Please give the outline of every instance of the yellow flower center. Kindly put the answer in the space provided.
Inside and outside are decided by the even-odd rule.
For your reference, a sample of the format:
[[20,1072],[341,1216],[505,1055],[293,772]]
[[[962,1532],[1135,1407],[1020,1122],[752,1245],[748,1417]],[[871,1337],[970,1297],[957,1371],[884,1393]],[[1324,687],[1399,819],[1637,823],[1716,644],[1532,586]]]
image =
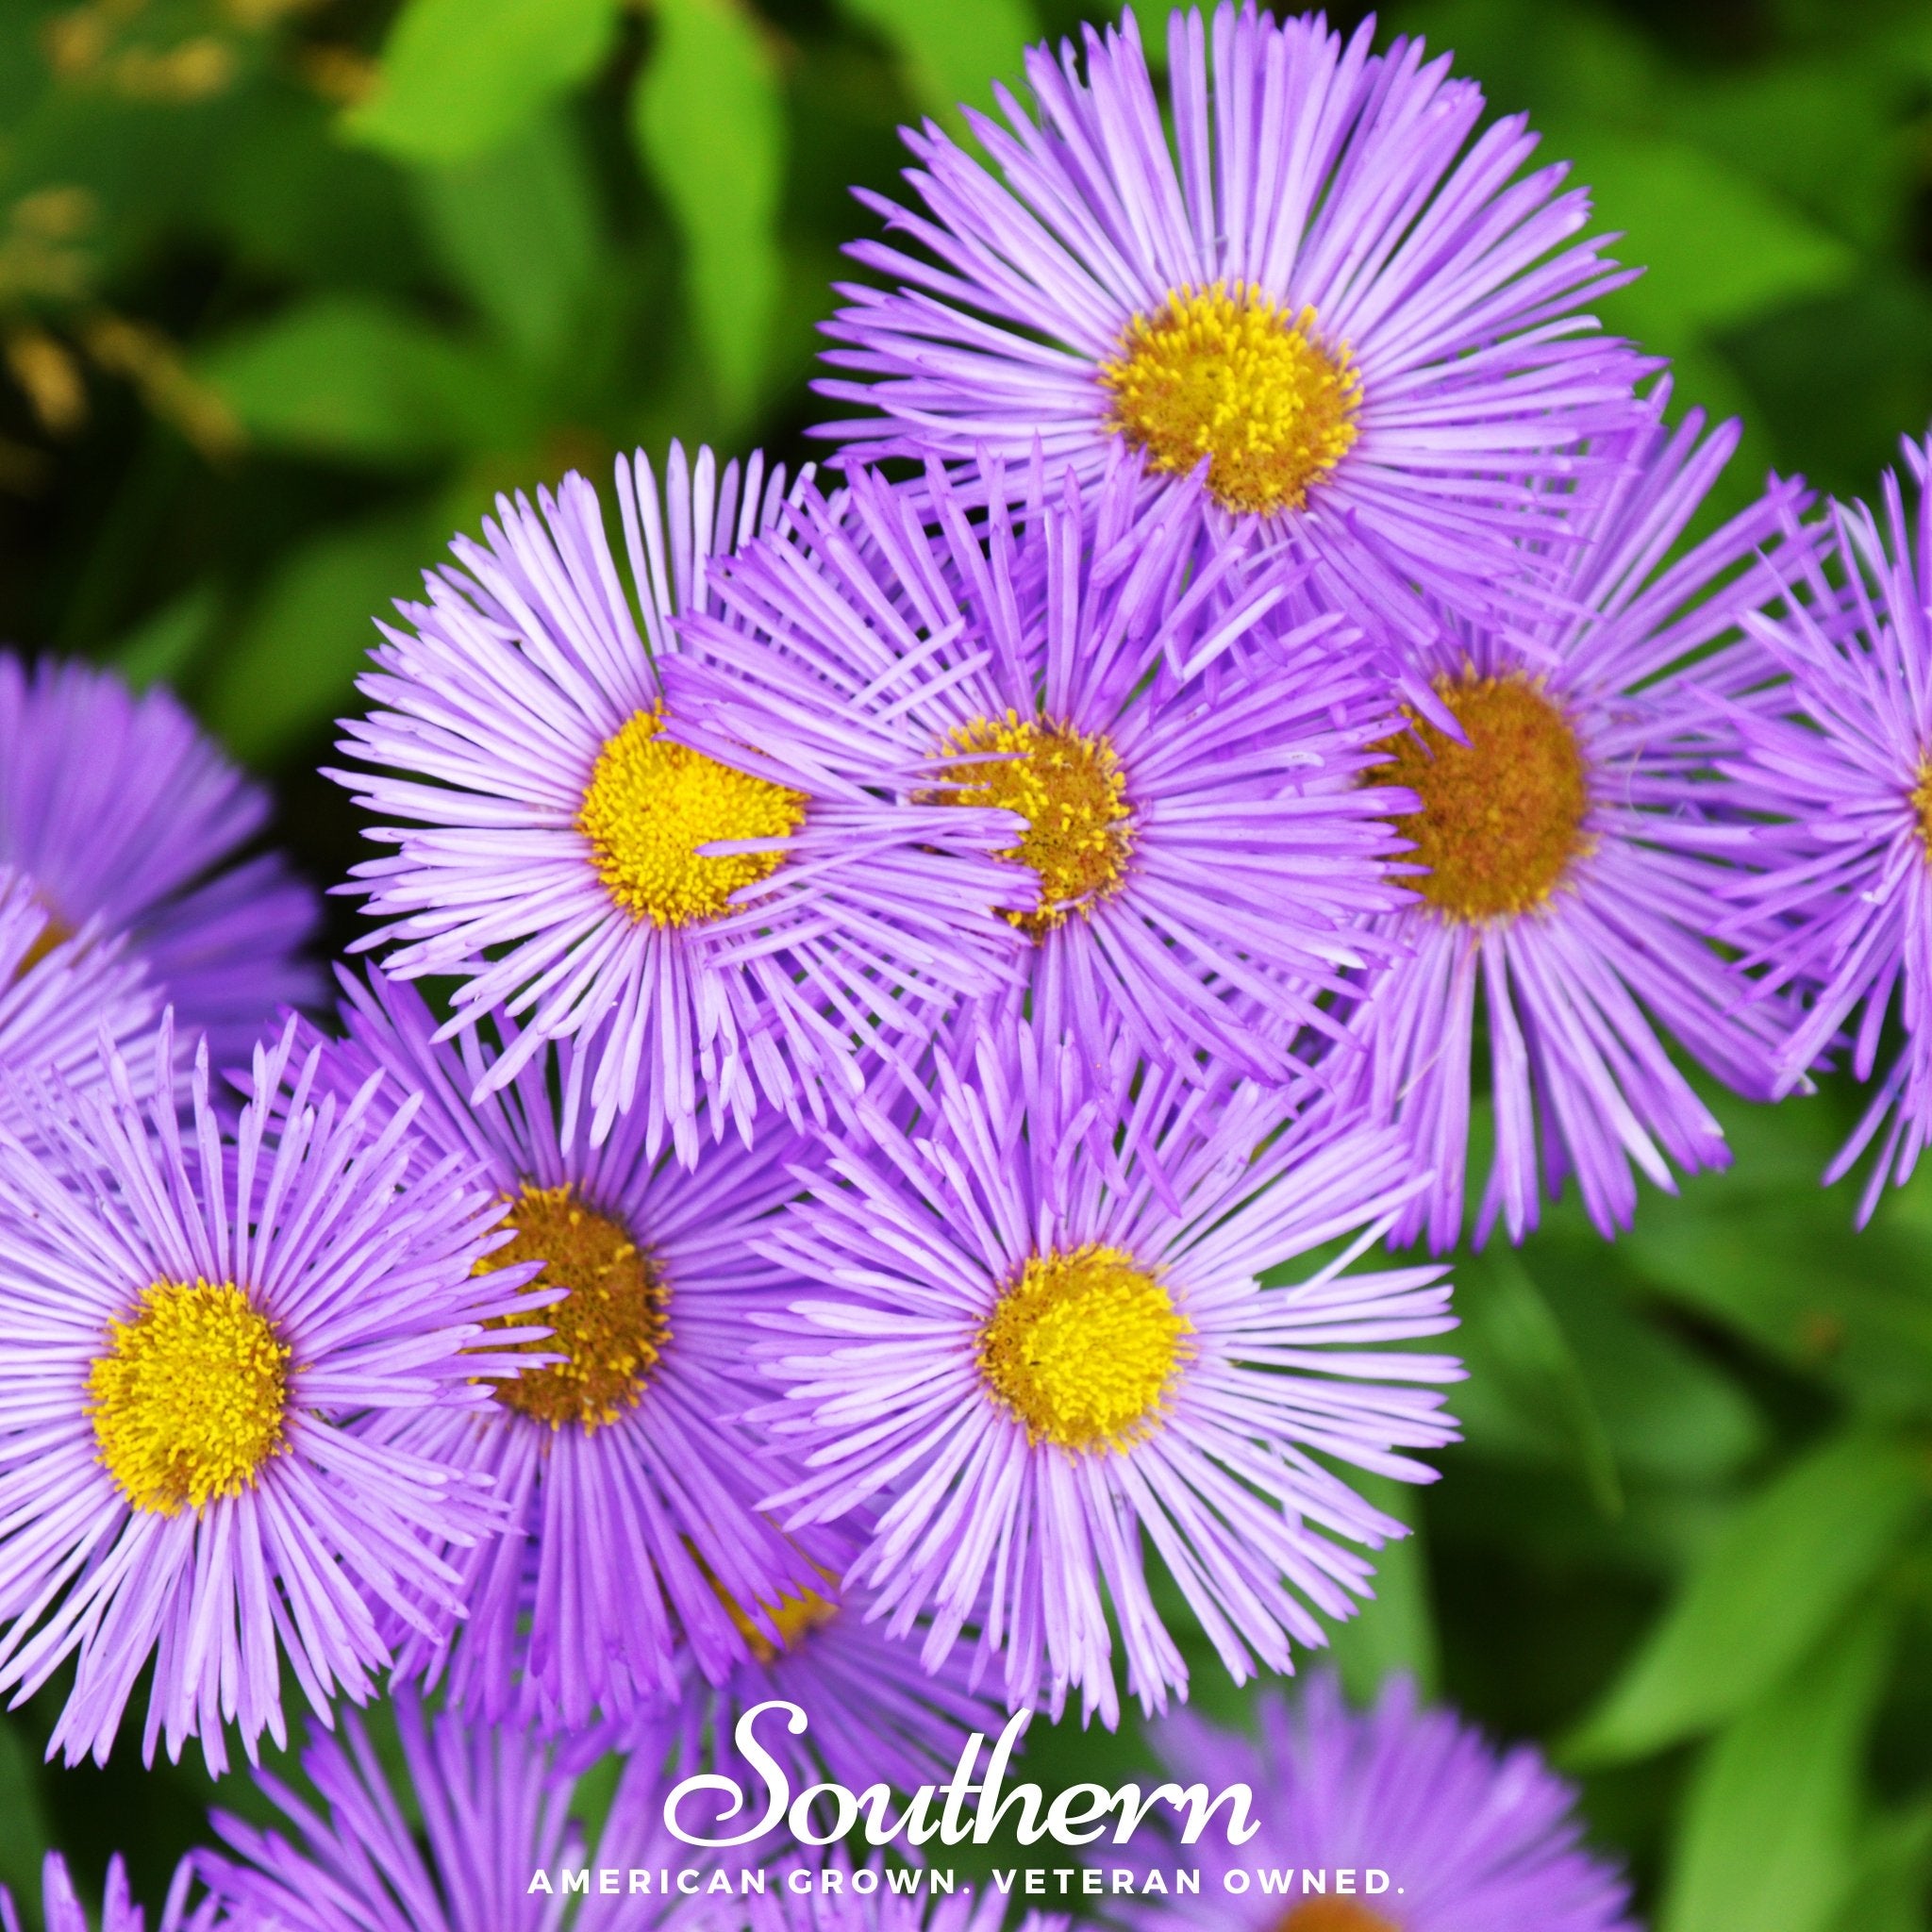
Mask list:
[[1932,753],[1928,753],[1921,761],[1918,783],[1909,795],[1908,801],[1917,816],[1919,837],[1928,861],[1932,864]]
[[1289,1909],[1275,1932],[1399,1932],[1393,1924],[1351,1899],[1332,1896],[1308,1898]]
[[1007,917],[1035,937],[1062,923],[1074,908],[1086,914],[1123,883],[1132,837],[1124,772],[1109,741],[1103,735],[1080,735],[1058,724],[1024,722],[1010,709],[1001,721],[980,718],[947,734],[941,751],[952,760],[940,774],[952,789],[934,795],[951,804],[1009,809],[1027,822],[1019,842],[996,856],[1033,868],[1041,881],[1041,909]]
[[1124,1449],[1148,1433],[1180,1367],[1192,1354],[1185,1339],[1193,1331],[1161,1282],[1117,1247],[1091,1244],[1034,1256],[1005,1289],[980,1334],[977,1363],[990,1389],[1026,1426],[1033,1442],[1048,1441],[1070,1451]]
[[1328,475],[1355,442],[1362,382],[1345,346],[1333,352],[1318,338],[1314,311],[1306,306],[1295,316],[1247,284],[1178,287],[1153,314],[1135,316],[1122,335],[1117,355],[1101,365],[1101,381],[1111,401],[1111,426],[1147,455],[1154,470],[1185,474],[1208,457],[1208,488],[1229,510],[1264,513],[1305,508],[1309,487]]
[[543,1323],[555,1331],[548,1338],[511,1344],[511,1352],[561,1354],[564,1358],[495,1385],[497,1400],[555,1430],[571,1422],[592,1431],[636,1405],[670,1338],[668,1285],[655,1263],[618,1223],[583,1205],[567,1183],[548,1190],[525,1186],[506,1215],[515,1230],[511,1240],[480,1263],[479,1271],[541,1259],[545,1265],[530,1288],[564,1288],[565,1298],[538,1309],[491,1319],[494,1327]]
[[252,1485],[263,1462],[284,1450],[289,1348],[237,1284],[157,1280],[142,1291],[140,1308],[128,1322],[110,1320],[108,1351],[92,1362],[88,1380],[89,1410],[101,1459],[132,1507],[172,1518],[186,1505],[198,1511],[213,1498],[237,1496]]
[[791,1651],[808,1634],[832,1622],[839,1613],[839,1605],[808,1590],[782,1596],[776,1604],[759,1606],[777,1630],[777,1642],[757,1624],[714,1581],[714,1586],[732,1622],[759,1663],[769,1667],[780,1654]]
[[23,979],[58,947],[75,937],[75,929],[50,912],[45,914],[45,924],[23,954],[14,973],[15,981]]
[[575,822],[591,844],[594,867],[614,902],[636,920],[676,928],[721,914],[733,893],[772,874],[783,854],[765,851],[708,856],[699,849],[718,841],[788,837],[805,817],[805,795],[661,738],[662,708],[635,712],[601,748]]
[[1469,740],[1460,745],[1425,721],[1391,742],[1391,759],[1374,772],[1379,781],[1410,789],[1421,797],[1422,810],[1395,822],[1402,834],[1415,841],[1414,859],[1430,870],[1414,883],[1426,901],[1450,917],[1470,922],[1520,913],[1546,901],[1589,841],[1582,826],[1589,801],[1585,763],[1574,729],[1561,709],[1538,685],[1520,675],[1481,678],[1467,675],[1436,687]]

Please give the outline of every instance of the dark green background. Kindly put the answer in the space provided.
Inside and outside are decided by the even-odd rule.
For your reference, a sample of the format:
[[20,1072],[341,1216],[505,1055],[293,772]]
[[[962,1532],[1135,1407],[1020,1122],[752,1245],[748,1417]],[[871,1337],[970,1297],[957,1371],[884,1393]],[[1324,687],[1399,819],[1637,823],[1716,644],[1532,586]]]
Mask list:
[[[324,882],[354,857],[354,823],[314,767],[370,635],[369,620],[499,488],[534,485],[579,464],[603,485],[615,450],[679,436],[799,457],[814,407],[805,386],[840,241],[868,225],[844,188],[893,179],[896,123],[1013,73],[1023,39],[1080,18],[1063,0],[130,0],[58,8],[3,0],[0,29],[0,635],[173,680],[236,753],[276,783],[283,838]],[[1542,1740],[1584,1782],[1593,1832],[1629,1859],[1662,1932],[1904,1932],[1925,1924],[1932,1789],[1932,1187],[1907,1189],[1856,1238],[1847,1191],[1824,1195],[1815,1178],[1856,1108],[1831,1090],[1771,1113],[1725,1104],[1737,1169],[1645,1201],[1633,1236],[1607,1249],[1566,1211],[1524,1249],[1460,1266],[1467,1432],[1341,1658],[1356,1690],[1406,1664],[1492,1727]],[[1773,465],[1858,494],[1932,412],[1932,6],[1771,0],[1706,5],[1471,0],[1392,8],[1386,22],[1451,47],[1501,110],[1527,109],[1648,273],[1605,318],[1675,361],[1679,399],[1745,418],[1733,504]],[[0,1728],[0,1880],[29,1889],[45,1842],[67,1844],[91,1886],[116,1844],[155,1903],[208,1793],[198,1769],[140,1771],[137,1729],[107,1774],[39,1767],[54,1702],[44,1696]],[[1035,1749],[1041,1775],[1105,1776],[1138,1747],[1062,1731]],[[1241,1700],[1203,1659],[1198,1700],[1234,1715]]]

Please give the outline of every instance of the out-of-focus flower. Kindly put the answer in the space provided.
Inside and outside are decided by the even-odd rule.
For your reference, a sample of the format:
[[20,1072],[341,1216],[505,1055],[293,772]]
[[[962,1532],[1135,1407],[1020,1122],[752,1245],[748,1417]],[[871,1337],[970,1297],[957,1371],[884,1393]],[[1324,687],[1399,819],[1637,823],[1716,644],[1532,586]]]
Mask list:
[[319,902],[275,855],[237,858],[269,819],[270,798],[229,762],[170,693],[158,689],[137,695],[116,677],[79,663],[46,660],[31,668],[11,655],[0,655],[0,863],[22,873],[50,917],[48,934],[63,937],[86,928],[124,936],[185,1032],[206,1031],[218,1065],[241,1064],[280,1008],[313,998],[320,982],[302,951],[319,923]]
[[[1217,1791],[1235,1782],[1249,1786],[1258,1833],[1239,1847],[1209,1830],[1194,1845],[1167,1847],[1154,1857],[1191,1864],[1202,1873],[1201,1892],[1156,1903],[1141,1896],[1112,1909],[1135,1932],[1632,1932],[1627,1886],[1612,1866],[1583,1849],[1573,1792],[1527,1745],[1499,1751],[1450,1710],[1419,1707],[1411,1684],[1393,1679],[1371,1711],[1349,1711],[1331,1674],[1320,1672],[1307,1682],[1295,1705],[1273,1691],[1258,1700],[1255,1739],[1218,1729],[1187,1711],[1168,1717],[1151,1738],[1167,1772]],[[1302,1882],[1307,1873],[1350,1874],[1354,1893],[1315,1893]],[[1235,1895],[1220,1880],[1238,1866],[1250,1875],[1248,1888]]]
[[25,876],[0,865],[0,1070],[13,1075],[52,1074],[69,1085],[84,1085],[104,1075],[99,1045],[104,1037],[118,1049],[126,1049],[151,1029],[159,1006],[152,984],[139,958],[128,953],[124,938],[103,938],[95,926],[75,934],[64,933]]
[[[303,1769],[322,1800],[321,1809],[266,1774],[257,1780],[288,1821],[288,1829],[265,1829],[218,1810],[211,1821],[227,1852],[196,1852],[191,1859],[225,1932],[556,1932],[567,1910],[561,1892],[567,1872],[591,1873],[571,1924],[576,1932],[607,1932],[705,1916],[702,1903],[664,1895],[658,1874],[691,1856],[663,1827],[655,1754],[640,1751],[621,1777],[601,1831],[591,1844],[575,1811],[579,1780],[533,1729],[468,1724],[450,1712],[427,1720],[414,1696],[399,1691],[393,1703],[408,1790],[400,1791],[356,1715],[346,1718],[343,1739],[323,1739],[304,1754]],[[422,1840],[409,1828],[404,1806],[411,1796],[422,1820]],[[649,1895],[635,1894],[631,1873],[648,1873]],[[620,1874],[614,1894],[596,1876],[607,1869]]]

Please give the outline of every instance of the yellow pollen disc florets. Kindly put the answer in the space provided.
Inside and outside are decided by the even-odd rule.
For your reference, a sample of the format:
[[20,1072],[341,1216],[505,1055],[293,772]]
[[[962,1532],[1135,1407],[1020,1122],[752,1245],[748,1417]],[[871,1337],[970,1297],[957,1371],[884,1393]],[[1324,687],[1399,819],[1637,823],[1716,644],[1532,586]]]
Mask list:
[[75,937],[75,929],[49,912],[42,928],[25,949],[14,972],[16,981],[24,978],[37,966],[60,946]]
[[1276,1932],[1398,1932],[1392,1923],[1348,1898],[1317,1896],[1291,1907],[1276,1928]]
[[1120,1450],[1145,1436],[1191,1349],[1185,1339],[1193,1331],[1160,1280],[1117,1248],[1090,1243],[1077,1248],[1033,1256],[1005,1289],[979,1336],[978,1367],[991,1391],[1026,1426],[1031,1439],[1073,1451]]
[[198,1510],[214,1498],[235,1497],[252,1485],[263,1462],[284,1449],[290,1349],[235,1283],[162,1281],[144,1289],[139,1308],[128,1321],[110,1321],[108,1351],[92,1362],[88,1380],[89,1411],[101,1459],[128,1502],[137,1509],[172,1517],[185,1505]]
[[554,1330],[548,1338],[510,1345],[511,1352],[560,1354],[564,1358],[496,1385],[497,1400],[555,1430],[569,1422],[591,1429],[611,1423],[639,1401],[651,1372],[670,1340],[669,1290],[658,1267],[618,1223],[583,1205],[568,1184],[548,1189],[525,1186],[506,1215],[516,1232],[480,1265],[484,1270],[541,1259],[545,1265],[530,1287],[567,1289],[564,1299],[529,1311],[492,1319],[497,1328],[541,1323]]
[[1264,513],[1305,508],[1309,487],[1328,475],[1355,443],[1362,383],[1345,346],[1333,352],[1319,339],[1311,308],[1293,314],[1247,284],[1177,287],[1154,313],[1136,316],[1124,331],[1117,355],[1101,365],[1101,381],[1111,402],[1110,425],[1131,443],[1145,450],[1155,470],[1186,474],[1207,456],[1208,491],[1229,510]]
[[776,1604],[758,1606],[778,1634],[775,1643],[767,1630],[755,1622],[720,1588],[718,1592],[732,1622],[759,1663],[770,1666],[781,1653],[790,1653],[806,1636],[834,1620],[839,1613],[839,1605],[808,1590],[782,1596]]
[[1468,738],[1461,745],[1424,720],[1391,743],[1391,760],[1375,771],[1377,781],[1414,790],[1422,801],[1421,812],[1396,820],[1397,829],[1416,843],[1412,858],[1430,870],[1411,882],[1428,903],[1449,917],[1469,922],[1519,914],[1545,902],[1589,842],[1583,824],[1589,802],[1586,766],[1574,728],[1552,697],[1526,677],[1465,677],[1439,682],[1438,691]]
[[937,795],[953,804],[1010,809],[1027,822],[1019,842],[997,856],[1033,868],[1041,882],[1039,910],[1008,915],[1015,924],[1036,936],[1062,923],[1073,908],[1088,913],[1092,905],[1120,888],[1132,839],[1124,772],[1110,743],[1103,735],[1082,735],[1052,723],[1024,722],[1010,709],[1003,720],[978,719],[947,734],[941,751],[951,761],[940,774],[951,789]]
[[719,841],[785,838],[796,830],[806,814],[805,795],[661,738],[662,709],[638,710],[602,747],[585,791],[575,824],[591,842],[595,869],[614,902],[636,919],[675,928],[721,914],[734,892],[769,876],[780,863],[779,852],[707,855],[699,849]]
[[1922,759],[1916,788],[1910,792],[1908,800],[1917,819],[1918,834],[1928,862],[1932,864],[1932,752]]

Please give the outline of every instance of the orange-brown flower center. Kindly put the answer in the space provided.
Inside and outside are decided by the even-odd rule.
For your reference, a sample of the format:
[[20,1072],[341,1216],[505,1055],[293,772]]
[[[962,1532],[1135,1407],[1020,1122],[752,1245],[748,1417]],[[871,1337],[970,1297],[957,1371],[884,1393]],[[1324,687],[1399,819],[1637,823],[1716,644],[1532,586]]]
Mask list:
[[1421,811],[1397,819],[1397,828],[1415,844],[1414,859],[1429,870],[1413,883],[1426,901],[1451,919],[1475,921],[1520,914],[1546,901],[1589,841],[1582,826],[1589,802],[1587,773],[1576,732],[1565,713],[1539,684],[1522,676],[1464,677],[1438,682],[1438,692],[1467,736],[1461,744],[1420,718],[1390,744],[1390,760],[1375,769],[1376,781],[1411,789],[1421,800]]
[[507,1212],[515,1234],[480,1265],[488,1269],[541,1259],[545,1266],[529,1287],[566,1289],[564,1298],[538,1309],[493,1318],[489,1326],[505,1327],[538,1322],[553,1329],[550,1337],[510,1344],[510,1352],[558,1354],[564,1357],[497,1384],[495,1397],[511,1408],[555,1429],[572,1422],[591,1430],[612,1422],[637,1403],[670,1338],[669,1288],[657,1265],[619,1223],[586,1207],[568,1185],[544,1190],[525,1185]]
[[1398,1928],[1391,1922],[1350,1898],[1328,1896],[1305,1899],[1289,1910],[1274,1932],[1398,1932]]

